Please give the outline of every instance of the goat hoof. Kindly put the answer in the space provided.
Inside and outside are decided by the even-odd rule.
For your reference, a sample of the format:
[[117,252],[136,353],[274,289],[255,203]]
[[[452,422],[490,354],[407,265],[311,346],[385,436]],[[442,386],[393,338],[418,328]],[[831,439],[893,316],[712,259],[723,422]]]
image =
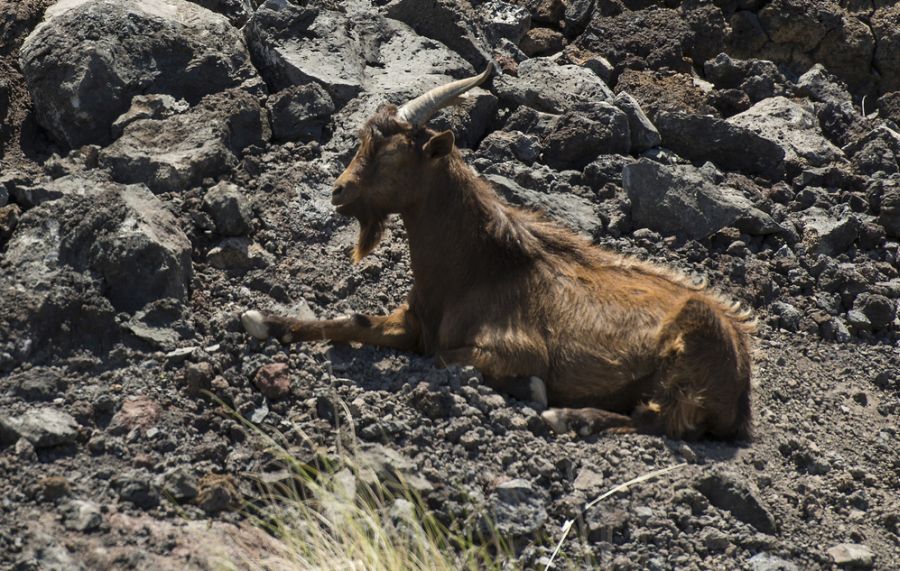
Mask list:
[[255,338],[262,340],[268,339],[269,335],[269,329],[264,316],[261,312],[254,310],[244,312],[241,316],[241,321],[246,332]]
[[558,434],[563,434],[568,432],[568,426],[563,414],[562,414],[557,410],[548,410],[541,413],[541,418],[548,426],[552,431]]
[[532,376],[529,381],[529,387],[531,395],[531,400],[541,405],[545,410],[548,406],[548,400],[546,386],[544,382],[540,377]]

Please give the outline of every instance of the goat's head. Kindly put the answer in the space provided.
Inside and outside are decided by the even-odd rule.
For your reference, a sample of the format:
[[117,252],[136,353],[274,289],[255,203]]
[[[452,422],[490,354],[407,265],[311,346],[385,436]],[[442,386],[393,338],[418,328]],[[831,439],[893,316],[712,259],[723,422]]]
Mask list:
[[437,133],[424,127],[428,120],[441,108],[451,104],[464,93],[480,84],[489,77],[492,69],[490,65],[482,74],[453,82],[433,89],[398,108],[392,105],[382,105],[360,130],[360,147],[351,162],[335,182],[331,201],[340,214],[356,217],[360,224],[359,239],[353,255],[356,262],[371,252],[380,240],[388,214],[402,212],[414,206],[421,197],[422,183],[430,178],[454,149],[454,137],[451,131]]

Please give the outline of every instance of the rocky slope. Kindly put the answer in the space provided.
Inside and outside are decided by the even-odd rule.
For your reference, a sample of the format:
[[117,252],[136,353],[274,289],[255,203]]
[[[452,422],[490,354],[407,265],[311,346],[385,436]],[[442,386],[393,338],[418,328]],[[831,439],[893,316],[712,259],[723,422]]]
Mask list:
[[[477,529],[485,515],[516,541],[516,566],[544,567],[567,519],[578,520],[556,568],[597,565],[614,569],[900,568],[900,57],[900,5],[886,0],[524,0],[479,2],[462,0],[197,0],[26,0],[0,8],[0,569],[207,568],[216,548],[243,532],[241,505],[259,500],[256,480],[278,478],[280,467],[248,429],[222,410],[221,401],[267,433],[287,432],[289,450],[304,461],[335,454],[336,426],[353,426],[366,456],[388,473],[404,472],[442,523]],[[532,404],[507,399],[483,385],[476,371],[438,368],[427,358],[366,347],[259,344],[243,335],[237,315],[252,306],[323,318],[354,311],[385,312],[402,301],[410,284],[408,256],[399,222],[374,255],[354,267],[348,259],[357,227],[329,207],[330,185],[354,151],[357,127],[383,102],[399,103],[434,85],[479,71],[490,60],[502,71],[458,107],[444,110],[431,124],[453,129],[468,161],[511,203],[538,209],[607,248],[680,268],[755,309],[761,324],[756,353],[756,437],[752,443],[683,442],[638,435],[581,438],[548,434]],[[687,467],[582,510],[600,492],[650,470],[686,461]],[[300,426],[316,447],[290,430]]]

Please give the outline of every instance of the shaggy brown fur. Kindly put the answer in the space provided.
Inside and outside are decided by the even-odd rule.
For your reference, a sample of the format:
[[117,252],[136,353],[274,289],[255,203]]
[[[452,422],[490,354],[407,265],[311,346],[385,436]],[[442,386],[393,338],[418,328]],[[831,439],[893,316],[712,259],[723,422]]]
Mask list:
[[750,335],[753,328],[747,313],[675,272],[604,250],[533,213],[510,207],[465,163],[453,145],[453,134],[415,128],[394,118],[395,108],[384,107],[362,128],[360,151],[336,182],[333,200],[340,213],[357,217],[362,227],[353,259],[360,260],[378,245],[387,215],[398,212],[407,230],[414,281],[407,303],[388,316],[362,316],[326,321],[297,321],[268,314],[247,326],[257,337],[274,336],[286,342],[326,339],[367,343],[436,355],[438,362],[470,364],[479,369],[494,387],[520,396],[543,398],[532,377],[542,379],[550,409],[543,417],[556,430],[576,430],[583,434],[604,430],[664,433],[672,437],[750,437]]

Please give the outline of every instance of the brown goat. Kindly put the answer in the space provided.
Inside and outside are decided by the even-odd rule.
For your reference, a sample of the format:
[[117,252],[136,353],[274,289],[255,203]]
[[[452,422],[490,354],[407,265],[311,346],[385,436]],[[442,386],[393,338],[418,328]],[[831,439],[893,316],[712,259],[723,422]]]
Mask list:
[[259,339],[274,337],[285,343],[327,339],[343,342],[358,342],[435,355],[440,364],[473,364],[495,389],[555,407],[543,412],[544,421],[557,432],[574,430],[584,435],[600,431],[664,433],[673,438],[708,436],[746,439],[750,433],[750,334],[753,328],[746,313],[674,272],[604,250],[533,213],[510,207],[460,157],[451,131],[436,133],[423,125],[435,110],[486,78],[487,73],[440,88],[401,107],[383,106],[361,129],[361,145],[354,159],[335,183],[332,201],[339,213],[357,218],[361,226],[353,259],[360,260],[378,245],[388,214],[400,214],[408,236],[414,285],[405,304],[386,317],[361,315],[322,321],[303,321],[249,310],[241,317],[247,331]]

